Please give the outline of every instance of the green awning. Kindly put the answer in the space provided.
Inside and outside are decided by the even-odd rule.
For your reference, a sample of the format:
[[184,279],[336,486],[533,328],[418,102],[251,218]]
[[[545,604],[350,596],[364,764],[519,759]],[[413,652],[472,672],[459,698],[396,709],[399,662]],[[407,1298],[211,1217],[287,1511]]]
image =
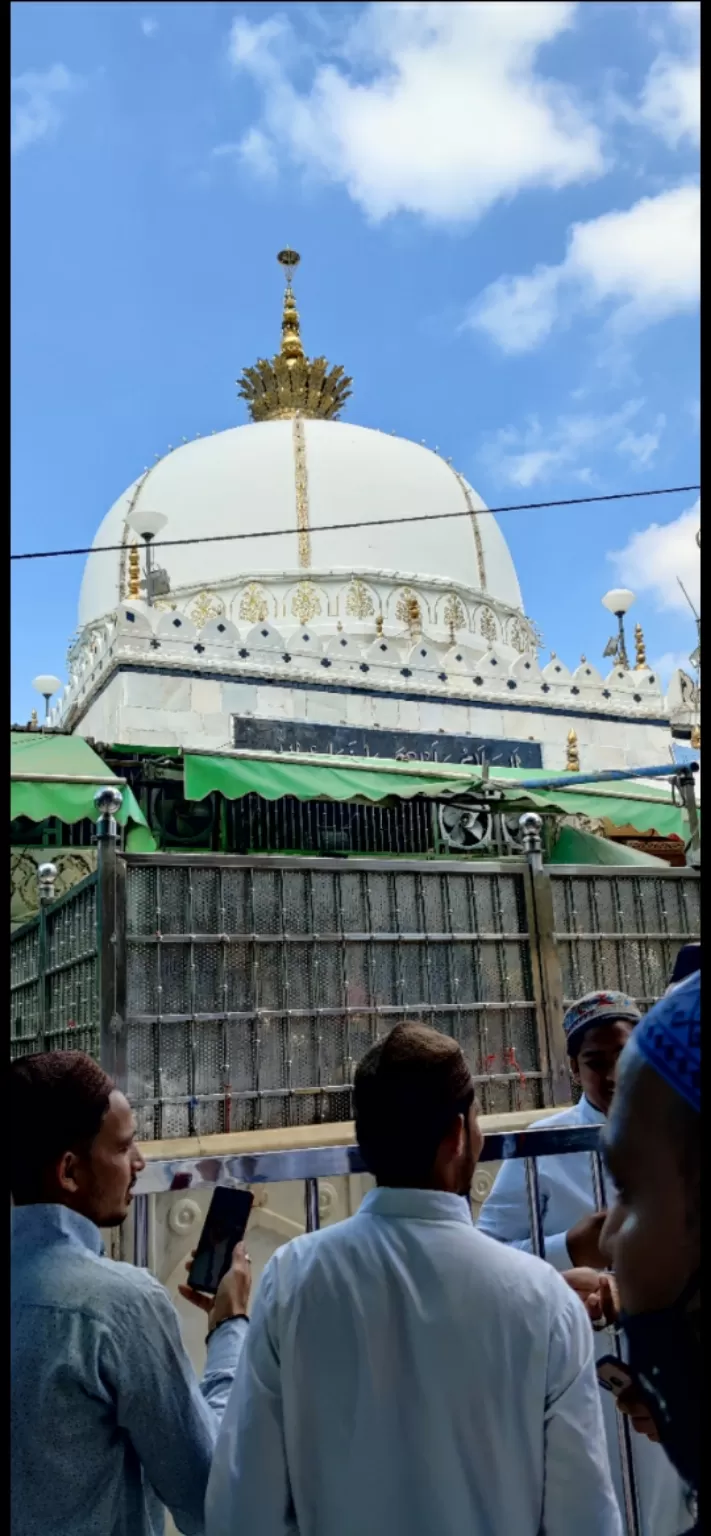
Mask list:
[[35,823],[54,818],[69,825],[85,819],[98,820],[94,797],[99,788],[115,784],[122,794],[122,805],[117,817],[118,822],[127,828],[126,843],[132,851],[154,851],[157,845],[131,789],[106,767],[98,755],[82,737],[38,732],[11,732],[11,821],[24,816]]
[[481,776],[466,772],[455,777],[442,771],[436,774],[421,772],[422,764],[408,765],[382,760],[377,768],[361,759],[327,761],[318,757],[306,762],[295,754],[251,757],[194,755],[186,753],[184,761],[185,799],[200,801],[214,791],[229,799],[238,799],[253,792],[270,801],[289,796],[305,801],[315,800],[383,802],[423,795],[437,798],[462,792],[481,783]]
[[301,754],[251,753],[246,752],[216,755],[184,754],[185,798],[199,801],[215,791],[232,800],[254,792],[269,801],[289,796],[305,801],[314,800],[385,802],[422,795],[439,800],[480,791],[484,785],[502,791],[508,812],[536,809],[588,816],[664,836],[675,834],[684,839],[688,837],[686,818],[680,807],[672,802],[670,788],[625,781],[569,789],[517,790],[517,781],[551,777],[545,770],[497,769],[485,781],[480,769],[461,765],[430,764],[354,758],[350,759]]
[[574,827],[564,825],[561,829],[549,860],[552,865],[561,864],[620,866],[641,865],[667,868],[666,861],[641,851]]

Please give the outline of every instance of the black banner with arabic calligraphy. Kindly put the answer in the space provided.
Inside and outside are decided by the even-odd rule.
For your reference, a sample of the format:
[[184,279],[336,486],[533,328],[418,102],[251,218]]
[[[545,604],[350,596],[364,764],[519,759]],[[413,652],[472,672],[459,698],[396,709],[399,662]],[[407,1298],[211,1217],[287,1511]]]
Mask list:
[[542,767],[541,745],[535,742],[464,736],[355,728],[288,720],[270,720],[234,715],[231,719],[231,738],[233,747],[251,750],[378,758],[389,760],[481,765],[486,762],[493,766],[519,766],[527,769]]

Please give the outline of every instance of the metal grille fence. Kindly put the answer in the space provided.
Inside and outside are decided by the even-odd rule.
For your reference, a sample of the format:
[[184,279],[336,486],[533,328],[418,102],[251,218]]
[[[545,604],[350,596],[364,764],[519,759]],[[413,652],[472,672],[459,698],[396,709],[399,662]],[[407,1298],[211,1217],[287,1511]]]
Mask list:
[[435,820],[432,801],[417,798],[387,806],[320,801],[303,802],[291,797],[272,802],[253,794],[228,804],[231,849],[248,853],[350,853],[418,856],[436,851]]
[[421,1019],[459,1039],[479,1086],[486,1112],[542,1106],[545,1099],[524,888],[526,865],[447,865],[318,860],[127,857],[126,921],[128,1089],[144,1139],[350,1119],[353,1069],[368,1046],[400,1019]]
[[44,982],[40,966],[40,919],[36,918],[15,931],[12,937],[10,955],[10,989],[11,1011],[10,1046],[11,1060],[41,1049],[43,1012],[42,993]]
[[41,908],[37,917],[16,931],[11,940],[11,1059],[38,1051],[56,1049],[78,1049],[98,1056],[100,1048],[100,1020],[98,987],[97,874],[92,874],[56,902]]
[[487,1114],[570,1102],[571,1089],[561,1023],[564,1006],[592,988],[621,988],[647,1007],[664,991],[678,946],[699,934],[699,876],[692,869],[606,870],[541,866],[540,850],[527,860],[453,861],[119,854],[111,837],[99,842],[99,870],[14,933],[11,940],[11,1055],[71,1046],[95,1053],[133,1100],[142,1140],[349,1120],[354,1067],[370,1044],[401,1019],[420,1019],[449,1033],[461,1043]]
[[700,934],[700,880],[692,869],[575,871],[553,867],[549,870],[553,893],[555,936],[562,970],[564,1006],[590,991],[608,988],[629,993],[645,1010],[664,993],[679,946]]

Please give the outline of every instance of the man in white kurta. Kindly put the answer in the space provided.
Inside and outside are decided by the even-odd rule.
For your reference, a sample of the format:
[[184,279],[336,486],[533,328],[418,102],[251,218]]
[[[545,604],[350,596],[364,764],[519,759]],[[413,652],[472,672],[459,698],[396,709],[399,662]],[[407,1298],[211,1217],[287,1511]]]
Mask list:
[[[584,1090],[577,1105],[537,1123],[536,1129],[604,1124],[612,1098],[617,1060],[640,1014],[632,1000],[617,992],[590,994],[569,1010],[564,1021],[573,1076]],[[605,1267],[597,1246],[601,1223],[596,1222],[591,1155],[584,1153],[542,1158],[537,1163],[545,1242],[545,1258],[552,1267],[561,1273],[579,1266]],[[683,1486],[660,1446],[633,1431],[633,1456],[643,1536],[680,1536],[694,1525]],[[480,1215],[477,1230],[521,1252],[531,1252],[529,1208],[523,1163],[513,1160],[503,1165]],[[612,1393],[600,1391],[611,1467],[620,1508],[624,1508],[619,1443],[618,1415]],[[607,1332],[595,1334],[596,1358],[614,1351],[610,1336]]]
[[471,1077],[456,1042],[422,1026],[401,1025],[367,1054],[355,1077],[356,1128],[365,1160],[378,1180],[355,1216],[322,1231],[297,1238],[275,1253],[263,1273],[239,1373],[218,1440],[206,1503],[206,1536],[538,1536],[621,1536],[622,1527],[611,1481],[595,1372],[592,1330],[581,1302],[548,1264],[492,1242],[473,1227],[468,1191],[481,1144]]

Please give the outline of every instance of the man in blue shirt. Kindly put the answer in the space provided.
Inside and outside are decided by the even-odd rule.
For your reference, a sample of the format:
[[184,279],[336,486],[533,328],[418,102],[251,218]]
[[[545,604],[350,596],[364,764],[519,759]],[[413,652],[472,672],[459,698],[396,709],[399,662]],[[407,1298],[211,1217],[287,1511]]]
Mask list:
[[354,1216],[319,1232],[298,1237],[275,1253],[263,1273],[250,1330],[218,1439],[206,1502],[206,1536],[541,1536],[621,1536],[621,1524],[609,1471],[589,1321],[578,1299],[550,1265],[503,1247],[476,1232],[468,1194],[482,1144],[471,1075],[457,1042],[422,1025],[398,1025],[362,1059],[355,1076],[355,1127],[365,1162],[378,1182]]
[[[245,1314],[250,1290],[249,1262],[241,1245],[210,1310],[206,1371],[199,1384],[182,1343],[177,1314],[165,1290],[147,1271],[107,1259],[99,1229],[119,1226],[129,1213],[135,1179],[145,1164],[135,1141],[134,1118],[126,1100],[94,1060],[77,1052],[59,1052],[17,1060],[10,1069],[12,1236],[11,1259],[11,1536],[157,1536],[164,1530],[164,1505],[186,1536],[202,1533],[204,1498],[214,1444],[247,1329]],[[182,1291],[205,1309],[206,1298]]]

